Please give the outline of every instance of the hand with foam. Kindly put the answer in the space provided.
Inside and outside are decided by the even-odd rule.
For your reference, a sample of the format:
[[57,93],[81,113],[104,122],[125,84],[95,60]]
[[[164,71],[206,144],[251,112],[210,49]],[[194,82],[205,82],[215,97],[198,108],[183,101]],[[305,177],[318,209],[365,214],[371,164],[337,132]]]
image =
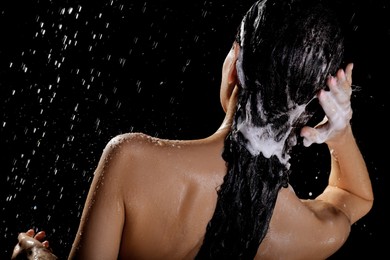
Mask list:
[[314,128],[306,126],[302,128],[301,135],[304,139],[304,145],[307,147],[314,143],[322,143],[334,140],[336,138],[342,134],[350,125],[350,120],[352,117],[352,111],[350,99],[352,92],[351,83],[352,85],[352,74],[353,64],[351,63],[346,66],[345,72],[340,68],[336,74],[336,77],[330,76],[327,81],[327,83],[330,91],[320,90],[317,96],[320,104],[326,114],[323,121],[318,124]]

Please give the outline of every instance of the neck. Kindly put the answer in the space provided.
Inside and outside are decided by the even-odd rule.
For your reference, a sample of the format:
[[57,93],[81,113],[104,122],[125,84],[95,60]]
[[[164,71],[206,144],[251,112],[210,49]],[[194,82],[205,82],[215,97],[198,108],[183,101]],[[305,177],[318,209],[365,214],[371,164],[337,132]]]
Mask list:
[[230,117],[225,116],[225,117],[221,125],[216,132],[217,133],[226,133],[226,134],[231,130],[232,122],[232,118]]
[[235,113],[237,102],[238,91],[238,87],[236,86],[233,91],[230,97],[228,106],[226,110],[226,114],[224,119],[221,125],[217,131],[218,132],[224,132],[228,133],[231,129],[232,124],[233,122],[233,118]]

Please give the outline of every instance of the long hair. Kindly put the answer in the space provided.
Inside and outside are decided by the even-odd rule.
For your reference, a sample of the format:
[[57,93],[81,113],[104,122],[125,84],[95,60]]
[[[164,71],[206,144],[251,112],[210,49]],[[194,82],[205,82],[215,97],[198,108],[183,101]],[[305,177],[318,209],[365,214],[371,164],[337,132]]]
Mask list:
[[231,129],[225,141],[223,156],[228,168],[224,181],[218,191],[218,198],[215,212],[208,225],[203,243],[196,259],[254,259],[259,246],[267,232],[279,190],[283,187],[287,187],[290,172],[289,153],[296,144],[300,129],[304,126],[316,111],[307,105],[315,98],[318,91],[326,87],[326,78],[340,67],[342,61],[344,48],[341,29],[335,15],[325,1],[301,0],[262,0],[254,3],[244,17],[239,27],[237,38],[240,48],[239,58],[236,64],[239,82],[239,91],[238,102]]

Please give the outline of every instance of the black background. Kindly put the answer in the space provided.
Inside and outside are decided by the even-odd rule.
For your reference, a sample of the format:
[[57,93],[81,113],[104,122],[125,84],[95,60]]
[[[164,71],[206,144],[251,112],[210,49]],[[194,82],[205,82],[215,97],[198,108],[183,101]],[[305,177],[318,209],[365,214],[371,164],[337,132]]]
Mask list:
[[[222,62],[231,46],[236,29],[243,15],[254,1],[127,1],[121,0],[75,1],[24,1],[2,0],[0,5],[0,146],[2,153],[0,157],[0,259],[9,259],[18,233],[33,228],[46,231],[55,253],[62,258],[66,258],[72,243],[95,166],[106,143],[117,134],[140,131],[163,138],[186,139],[202,138],[211,134],[219,127],[224,115],[219,103],[219,87]],[[352,104],[354,112],[352,126],[370,172],[375,195],[374,207],[368,215],[353,225],[351,234],[346,243],[331,259],[349,259],[354,257],[376,259],[385,254],[385,243],[389,225],[385,213],[385,185],[388,172],[385,167],[389,146],[387,130],[389,86],[390,7],[389,0],[363,3],[350,1],[345,15],[351,22],[348,35],[348,60],[355,62]],[[329,164],[327,150],[322,144],[308,148],[296,147],[292,158],[293,170],[292,183],[302,198],[314,198],[325,186]]]

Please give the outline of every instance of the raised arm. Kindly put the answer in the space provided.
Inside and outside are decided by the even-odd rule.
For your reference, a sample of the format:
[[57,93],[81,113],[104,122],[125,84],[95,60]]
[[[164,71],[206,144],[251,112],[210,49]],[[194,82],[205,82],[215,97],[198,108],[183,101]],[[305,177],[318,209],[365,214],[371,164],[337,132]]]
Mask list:
[[365,163],[353,135],[350,123],[352,112],[350,103],[352,75],[352,64],[348,64],[345,71],[339,70],[335,77],[328,78],[329,91],[322,90],[318,95],[318,99],[326,114],[325,120],[315,127],[304,127],[301,132],[304,139],[304,145],[308,146],[314,143],[327,143],[331,154],[331,170],[328,185],[320,195],[314,200],[303,200],[298,198],[292,188],[282,189],[279,193],[270,225],[270,229],[262,243],[258,254],[260,259],[266,258],[271,259],[326,259],[339,249],[345,242],[349,235],[352,224],[368,213],[372,206],[373,197],[370,179]]
[[352,112],[350,100],[352,90],[351,86],[352,82],[352,74],[353,64],[348,64],[345,71],[340,68],[335,77],[329,77],[328,82],[329,91],[322,90],[318,95],[318,99],[326,114],[325,120],[314,128],[308,127],[303,128],[301,134],[304,138],[304,143],[306,147],[313,143],[321,143],[325,142],[328,146],[331,154],[331,169],[328,186],[316,199],[328,202],[340,209],[348,218],[351,224],[354,223],[368,213],[372,206],[373,202],[373,195],[371,183],[364,159],[355,140],[350,123],[352,116]]

